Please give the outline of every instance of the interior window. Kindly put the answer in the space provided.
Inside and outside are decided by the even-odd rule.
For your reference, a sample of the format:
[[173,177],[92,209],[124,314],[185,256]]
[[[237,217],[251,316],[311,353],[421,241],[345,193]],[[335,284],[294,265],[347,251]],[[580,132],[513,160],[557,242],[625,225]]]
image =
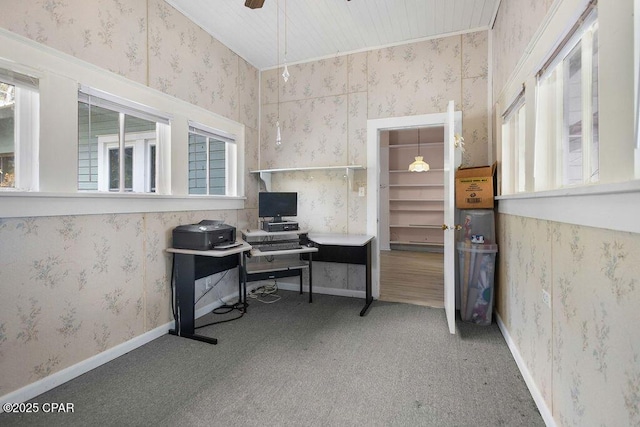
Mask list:
[[78,155],[78,190],[92,190],[116,192],[142,192],[151,193],[156,192],[157,172],[157,135],[160,127],[165,125],[164,120],[144,112],[139,113],[124,105],[119,105],[111,101],[93,97],[80,91],[78,107],[79,138]]
[[236,147],[234,138],[230,135],[219,133],[212,129],[207,129],[190,124],[189,139],[189,194],[218,195],[235,195],[235,186],[233,176],[235,169]]

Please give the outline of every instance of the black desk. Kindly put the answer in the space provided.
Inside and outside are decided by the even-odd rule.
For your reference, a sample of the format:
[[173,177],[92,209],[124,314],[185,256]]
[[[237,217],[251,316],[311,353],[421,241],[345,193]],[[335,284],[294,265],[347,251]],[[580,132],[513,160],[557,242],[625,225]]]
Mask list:
[[318,248],[318,252],[314,257],[315,261],[343,263],[365,265],[366,271],[365,307],[360,311],[360,316],[364,316],[373,300],[372,294],[371,273],[371,242],[374,236],[364,235],[334,234],[313,233],[309,233],[308,238]]
[[173,253],[174,261],[175,299],[176,321],[175,329],[169,330],[170,334],[213,344],[217,344],[217,339],[195,334],[195,291],[194,284],[197,279],[237,267],[239,272],[238,289],[240,303],[246,304],[246,279],[242,263],[242,254],[251,250],[251,246],[241,240],[241,245],[227,250],[217,250],[201,251],[182,249],[168,248],[167,252]]

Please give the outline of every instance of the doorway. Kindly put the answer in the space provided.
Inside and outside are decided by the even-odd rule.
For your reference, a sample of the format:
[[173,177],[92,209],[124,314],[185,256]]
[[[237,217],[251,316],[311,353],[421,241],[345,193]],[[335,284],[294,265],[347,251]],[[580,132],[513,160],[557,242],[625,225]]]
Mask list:
[[[379,142],[380,176],[379,194],[380,264],[380,300],[444,308],[443,248],[444,242],[444,233],[442,226],[444,219],[444,124],[380,131]],[[421,172],[410,171],[408,166],[420,157],[426,162],[428,170]]]
[[443,172],[444,192],[444,221],[441,227],[445,228],[443,249],[444,301],[444,306],[449,332],[454,335],[456,329],[455,322],[455,286],[454,213],[454,176],[455,170],[461,163],[461,151],[455,149],[455,143],[454,132],[461,132],[462,118],[462,113],[454,111],[454,102],[449,100],[446,112],[441,113],[367,120],[367,234],[375,237],[372,243],[372,294],[375,299],[380,299],[380,265],[381,233],[385,229],[380,227],[381,212],[379,200],[381,191],[380,184],[380,136],[382,131],[389,130],[396,130],[440,125],[444,126]]

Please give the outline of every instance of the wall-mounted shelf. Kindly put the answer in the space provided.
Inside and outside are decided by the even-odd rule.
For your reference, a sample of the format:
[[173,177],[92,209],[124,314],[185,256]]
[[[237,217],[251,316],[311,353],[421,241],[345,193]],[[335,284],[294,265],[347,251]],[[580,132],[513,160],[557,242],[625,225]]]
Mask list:
[[363,170],[366,168],[361,165],[346,165],[342,166],[329,166],[307,167],[283,168],[252,170],[248,172],[259,174],[260,179],[264,182],[266,191],[271,191],[271,174],[274,173],[300,172],[311,171],[321,171],[340,170],[344,170],[349,180],[352,180],[354,170]]

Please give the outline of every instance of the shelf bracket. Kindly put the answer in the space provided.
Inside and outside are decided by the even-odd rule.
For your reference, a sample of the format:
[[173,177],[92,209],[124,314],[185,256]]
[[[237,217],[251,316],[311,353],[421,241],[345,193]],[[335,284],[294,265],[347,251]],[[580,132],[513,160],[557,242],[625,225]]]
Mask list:
[[266,172],[260,171],[259,174],[260,180],[263,182],[265,191],[271,192],[271,172]]

